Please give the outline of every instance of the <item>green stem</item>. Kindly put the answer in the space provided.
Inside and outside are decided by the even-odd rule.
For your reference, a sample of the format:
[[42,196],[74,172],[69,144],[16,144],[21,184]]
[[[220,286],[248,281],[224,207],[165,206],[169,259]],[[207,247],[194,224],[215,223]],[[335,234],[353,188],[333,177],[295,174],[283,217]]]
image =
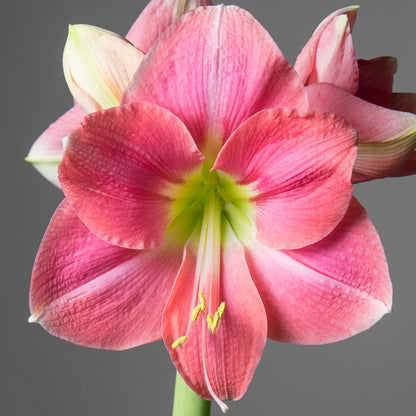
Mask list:
[[184,381],[178,373],[176,373],[175,390],[174,394],[173,409],[172,416],[210,416],[210,408],[211,402],[200,398]]

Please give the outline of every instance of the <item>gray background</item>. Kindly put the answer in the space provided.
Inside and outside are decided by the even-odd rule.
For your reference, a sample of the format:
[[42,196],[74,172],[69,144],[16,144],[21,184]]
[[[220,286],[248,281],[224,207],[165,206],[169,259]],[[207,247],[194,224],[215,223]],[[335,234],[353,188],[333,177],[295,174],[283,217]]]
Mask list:
[[[48,183],[23,161],[33,141],[47,126],[72,105],[61,70],[61,58],[68,23],[89,23],[124,34],[144,6],[146,1],[73,0],[69,1],[17,1],[3,4],[1,16],[2,59],[0,68],[2,81],[1,142],[1,267],[0,316],[1,322],[0,415],[62,416],[73,415],[170,415],[175,370],[161,341],[123,352],[99,351],[78,347],[52,337],[36,325],[26,323],[29,313],[27,301],[31,269],[36,250],[52,213],[62,197],[61,192]],[[415,245],[415,177],[371,182],[357,187],[356,194],[366,207],[379,231],[387,253],[394,287],[394,312],[369,331],[344,342],[320,347],[308,347],[268,342],[261,362],[245,397],[231,405],[230,415],[376,415],[406,415],[414,413],[416,364],[415,355],[416,280],[414,275]],[[358,57],[369,58],[380,55],[392,55],[400,58],[395,86],[396,91],[416,91],[415,25],[416,3],[409,0],[387,1],[363,0],[354,35]],[[291,62],[321,19],[337,8],[348,5],[345,1],[309,1],[305,0],[275,1],[238,1],[238,5],[249,9],[271,33]],[[220,415],[220,410],[214,405],[211,415]]]

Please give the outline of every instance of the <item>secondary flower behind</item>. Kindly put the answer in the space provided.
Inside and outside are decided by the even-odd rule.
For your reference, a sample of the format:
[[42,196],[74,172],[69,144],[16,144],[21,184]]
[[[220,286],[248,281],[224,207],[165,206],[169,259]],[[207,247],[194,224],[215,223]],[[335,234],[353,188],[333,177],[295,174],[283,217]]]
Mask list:
[[[96,348],[125,349],[163,338],[172,360],[185,381],[203,398],[216,400],[225,411],[223,400],[240,398],[245,392],[261,356],[267,337],[278,341],[311,344],[335,342],[367,329],[390,310],[392,293],[385,256],[377,234],[365,212],[352,195],[351,177],[357,153],[357,132],[345,120],[333,114],[308,112],[308,90],[265,30],[250,14],[234,6],[214,6],[198,9],[183,16],[165,31],[144,58],[129,46],[132,58],[142,62],[129,85],[118,88],[122,105],[100,110],[93,92],[87,96],[86,116],[79,127],[65,140],[65,152],[59,168],[59,180],[66,197],[54,215],[44,237],[35,262],[30,295],[31,321],[39,322],[49,333],[78,344]],[[91,84],[87,67],[85,85],[75,81],[76,97],[83,97]],[[107,86],[107,72],[99,79]]]
[[393,75],[398,65],[394,57],[381,57],[370,60],[357,60],[352,39],[352,31],[359,6],[351,6],[337,11],[328,16],[318,27],[299,55],[294,67],[307,87],[309,102],[309,111],[328,112],[335,114],[345,119],[358,131],[358,153],[352,178],[353,183],[391,176],[402,176],[416,173],[416,116],[407,112],[416,113],[416,94],[406,93],[392,93]]

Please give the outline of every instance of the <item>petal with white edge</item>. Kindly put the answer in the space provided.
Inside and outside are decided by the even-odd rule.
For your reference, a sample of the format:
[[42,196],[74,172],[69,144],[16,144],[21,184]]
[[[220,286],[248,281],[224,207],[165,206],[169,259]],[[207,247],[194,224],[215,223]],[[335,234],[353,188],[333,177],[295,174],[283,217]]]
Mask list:
[[329,112],[337,115],[348,121],[358,133],[358,152],[353,172],[352,182],[360,182],[388,176],[404,164],[413,153],[416,146],[416,115],[410,113],[391,110],[370,103],[352,95],[341,89],[329,84],[313,84],[306,88],[308,93],[310,110],[323,113]]
[[329,236],[316,244],[297,250],[279,251],[257,244],[251,246],[246,249],[246,256],[249,269],[266,309],[268,324],[268,337],[278,341],[305,344],[319,344],[335,342],[350,337],[371,327],[386,313],[391,311],[392,289],[383,248],[375,229],[361,205],[354,198],[347,214],[343,220]]
[[94,348],[118,350],[130,348],[159,339],[161,335],[161,321],[162,313],[181,263],[183,247],[164,247],[159,249],[138,251],[126,249],[109,244],[94,236],[79,219],[66,199],[59,207],[52,218],[41,244],[34,264],[30,292],[31,322],[39,322],[50,334],[76,344]]
[[139,49],[146,53],[156,41],[161,34],[177,19],[187,12],[201,6],[212,6],[211,0],[152,0],[146,7],[133,24],[126,36],[127,41],[128,40]]
[[119,35],[97,27],[88,25],[70,25],[63,56],[63,62],[64,74],[69,88],[76,102],[88,113],[107,108],[118,106],[123,93],[143,59],[144,54]]
[[319,82],[326,82],[336,85],[353,94],[357,91],[358,85],[358,71],[357,60],[353,44],[351,32],[348,17],[344,14],[335,17],[322,33],[316,51],[316,58],[315,65],[309,76],[307,84],[311,84]]
[[63,139],[74,130],[78,128],[81,122],[86,115],[85,111],[77,105],[64,114],[56,121],[49,126],[33,144],[25,160],[33,165],[45,178],[58,187],[61,188],[58,178],[58,166],[62,159],[64,150],[63,147]]
[[[321,41],[321,38],[325,32],[336,20],[340,16],[345,15],[348,19],[349,30],[352,31],[356,18],[357,12],[360,6],[352,6],[340,9],[334,12],[322,21],[315,31],[298,56],[294,68],[300,76],[303,83],[306,85],[311,74],[319,63],[317,63],[317,51]],[[345,67],[343,69],[348,72],[350,71],[357,72],[356,63],[350,61],[346,61],[350,63]],[[325,52],[325,45],[323,45],[322,51]],[[347,75],[340,72],[341,77]],[[329,55],[332,55],[331,51],[328,51]],[[356,81],[358,82],[358,77]]]

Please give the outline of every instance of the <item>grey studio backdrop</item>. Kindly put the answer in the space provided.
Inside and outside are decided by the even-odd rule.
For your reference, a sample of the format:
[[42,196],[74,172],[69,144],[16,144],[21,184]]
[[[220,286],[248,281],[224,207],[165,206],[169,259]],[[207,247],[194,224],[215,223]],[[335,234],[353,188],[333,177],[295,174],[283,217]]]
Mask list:
[[[44,231],[55,208],[62,198],[62,193],[47,182],[23,161],[34,139],[52,122],[71,106],[71,99],[62,74],[61,59],[68,23],[90,23],[124,35],[145,4],[145,0],[78,0],[66,1],[26,0],[3,3],[1,30],[2,58],[0,70],[2,82],[1,165],[1,238],[1,366],[0,415],[63,416],[107,416],[170,415],[171,409],[175,370],[161,341],[122,352],[91,350],[67,343],[48,335],[39,325],[29,324],[28,293],[32,263]],[[394,287],[394,311],[369,331],[340,343],[315,347],[283,344],[269,341],[250,387],[242,400],[231,404],[229,415],[277,415],[286,416],[317,415],[361,415],[396,416],[413,414],[415,399],[416,284],[415,271],[415,193],[416,177],[381,180],[359,185],[355,193],[367,209],[381,236],[387,255]],[[354,32],[355,45],[358,57],[369,58],[382,55],[394,55],[400,60],[395,82],[396,91],[416,91],[415,25],[416,3],[410,0],[379,1],[363,0]],[[346,0],[292,1],[238,0],[237,4],[251,11],[270,32],[291,63],[319,22],[333,10],[350,4]],[[221,415],[219,408],[214,404],[211,415]]]

